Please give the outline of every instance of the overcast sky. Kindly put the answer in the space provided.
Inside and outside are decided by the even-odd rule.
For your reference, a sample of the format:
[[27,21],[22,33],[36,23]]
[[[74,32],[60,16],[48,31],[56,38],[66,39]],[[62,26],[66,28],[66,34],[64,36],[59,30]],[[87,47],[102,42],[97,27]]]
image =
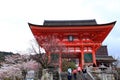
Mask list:
[[117,22],[113,29],[107,37],[103,43],[103,45],[107,45],[108,47],[109,56],[110,55],[114,56],[112,57],[117,57],[120,53],[120,0],[0,0],[0,51],[12,51],[10,52],[26,51],[30,46],[30,40],[33,39],[33,36],[29,28],[28,23],[29,22],[35,24],[42,24],[44,20],[75,20],[92,19],[96,19],[97,23],[100,24],[108,23],[110,22],[117,21]]

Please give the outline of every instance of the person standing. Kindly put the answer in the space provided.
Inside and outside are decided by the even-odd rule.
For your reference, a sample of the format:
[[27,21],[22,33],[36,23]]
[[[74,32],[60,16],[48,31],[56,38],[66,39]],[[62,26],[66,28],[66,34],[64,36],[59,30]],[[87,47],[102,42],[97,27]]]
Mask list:
[[72,70],[73,69],[69,68],[68,69],[67,75],[68,74],[67,76],[68,80],[72,80]]
[[85,79],[86,80],[87,78],[87,72],[86,65],[82,70],[83,75]]
[[80,66],[79,65],[77,69],[80,75],[81,72],[82,71]]
[[73,71],[74,80],[77,80],[77,72],[76,67]]

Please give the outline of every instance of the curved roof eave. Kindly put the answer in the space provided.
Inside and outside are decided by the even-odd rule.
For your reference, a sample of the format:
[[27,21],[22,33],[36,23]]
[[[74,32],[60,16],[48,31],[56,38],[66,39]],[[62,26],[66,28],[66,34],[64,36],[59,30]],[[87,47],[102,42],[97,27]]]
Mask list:
[[[73,27],[77,26],[75,27],[82,26],[87,27],[85,26],[89,27],[87,26],[100,26],[113,25],[111,24],[115,25],[116,21],[113,22],[101,24],[91,25],[69,25],[66,27],[70,27],[75,26]],[[31,26],[42,27],[65,27],[67,25],[53,25],[55,26],[51,25],[53,26],[47,25],[41,25],[29,23],[28,24],[31,28]]]

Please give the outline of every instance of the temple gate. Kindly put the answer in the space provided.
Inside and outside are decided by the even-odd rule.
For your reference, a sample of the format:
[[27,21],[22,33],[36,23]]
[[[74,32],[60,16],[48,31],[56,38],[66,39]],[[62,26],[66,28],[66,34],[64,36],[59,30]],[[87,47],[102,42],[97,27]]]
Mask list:
[[[79,65],[82,69],[85,64],[96,64],[96,54],[95,54],[97,50],[102,44],[102,43],[112,29],[115,24],[115,22],[108,23],[104,24],[98,24],[97,25],[96,20],[60,20],[52,21],[46,20],[43,25],[39,25],[28,23],[32,32],[35,37],[35,38],[41,36],[41,35],[45,36],[50,35],[56,35],[58,40],[62,43],[63,43],[66,48],[64,52],[60,53],[61,54],[61,58],[59,62],[61,68],[61,59],[64,58],[75,58],[79,59]],[[39,44],[40,46],[40,43]]]

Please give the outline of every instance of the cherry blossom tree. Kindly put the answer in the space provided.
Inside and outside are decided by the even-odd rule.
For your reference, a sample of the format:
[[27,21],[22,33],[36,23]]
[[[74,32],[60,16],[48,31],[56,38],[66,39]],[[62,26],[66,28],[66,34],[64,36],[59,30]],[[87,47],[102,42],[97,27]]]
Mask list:
[[28,71],[32,70],[36,71],[38,68],[38,63],[36,61],[30,60],[31,61],[23,62],[19,68],[21,69],[22,73],[23,79],[25,79]]
[[17,80],[14,78],[23,78],[25,80],[27,73],[29,70],[33,70],[36,71],[38,67],[38,63],[36,61],[29,59],[29,56],[27,55],[21,55],[15,54],[17,55],[6,56],[5,58],[5,62],[0,69],[0,79],[5,79],[6,78],[7,79],[8,78],[12,80]]
[[0,70],[0,79],[4,79],[2,80],[7,79],[16,80],[16,78],[22,79],[20,78],[22,77],[20,68],[17,68],[13,66],[8,66],[6,67],[2,67]]

